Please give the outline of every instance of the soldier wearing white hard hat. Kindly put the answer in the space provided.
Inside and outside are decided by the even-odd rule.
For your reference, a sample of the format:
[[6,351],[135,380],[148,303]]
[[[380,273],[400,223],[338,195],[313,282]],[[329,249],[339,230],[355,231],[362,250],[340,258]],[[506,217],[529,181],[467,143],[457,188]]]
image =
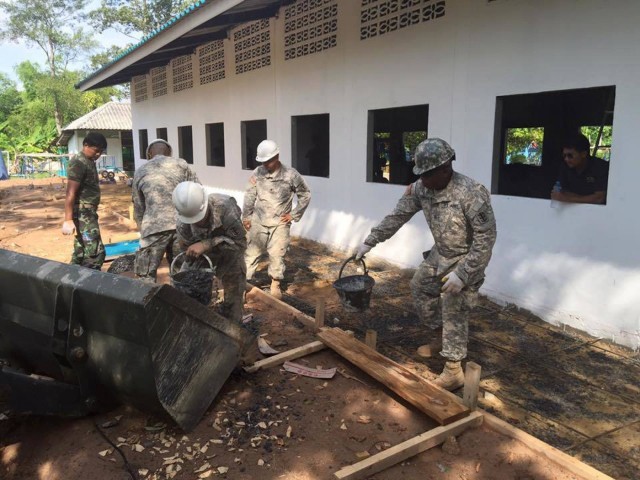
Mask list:
[[[311,193],[304,179],[295,169],[283,165],[280,161],[280,150],[275,141],[265,139],[257,147],[256,161],[262,163],[253,171],[245,192],[243,210],[243,224],[249,232],[249,239],[246,256],[247,280],[252,279],[261,256],[267,252],[269,259],[268,273],[271,278],[271,294],[278,298],[282,297],[281,284],[285,270],[284,257],[290,242],[290,227],[292,222],[300,221],[310,201]],[[294,194],[298,203],[293,207]]]

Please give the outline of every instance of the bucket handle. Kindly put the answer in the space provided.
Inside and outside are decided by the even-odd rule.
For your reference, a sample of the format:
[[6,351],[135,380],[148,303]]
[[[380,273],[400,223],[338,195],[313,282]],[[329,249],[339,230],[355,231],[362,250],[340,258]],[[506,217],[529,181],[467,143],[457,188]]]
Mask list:
[[[173,271],[174,265],[177,259],[181,256],[185,254],[185,252],[182,252],[177,255],[174,258],[171,264],[170,269],[170,277],[173,277],[174,273]],[[205,254],[200,255],[205,258],[209,264],[210,269],[213,271],[213,266],[210,258]]]
[[343,264],[340,270],[338,279],[342,278],[342,274],[343,270],[347,264],[348,263],[353,260],[354,260],[355,263],[360,262],[361,262],[364,268],[364,275],[368,275],[368,270],[365,263],[363,257],[358,260],[354,259],[357,257],[354,255],[350,257],[343,263]]

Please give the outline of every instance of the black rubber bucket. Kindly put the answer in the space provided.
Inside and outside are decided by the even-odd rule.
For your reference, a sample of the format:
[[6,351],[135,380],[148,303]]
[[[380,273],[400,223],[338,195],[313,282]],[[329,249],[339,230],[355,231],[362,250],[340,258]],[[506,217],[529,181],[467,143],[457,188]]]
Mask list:
[[339,278],[332,284],[339,296],[341,303],[346,310],[358,312],[363,311],[369,308],[372,289],[375,284],[375,280],[369,275],[367,268],[363,259],[358,260],[362,263],[364,270],[364,275],[354,275],[342,277],[343,270],[349,261],[355,260],[355,256],[347,259],[342,266],[339,273]]
[[173,271],[176,260],[185,253],[183,252],[175,257],[172,262],[170,271],[171,285],[177,289],[205,305],[209,305],[212,298],[212,293],[213,281],[215,273],[212,263],[208,256],[202,255],[208,262],[209,268],[182,271],[175,273]]

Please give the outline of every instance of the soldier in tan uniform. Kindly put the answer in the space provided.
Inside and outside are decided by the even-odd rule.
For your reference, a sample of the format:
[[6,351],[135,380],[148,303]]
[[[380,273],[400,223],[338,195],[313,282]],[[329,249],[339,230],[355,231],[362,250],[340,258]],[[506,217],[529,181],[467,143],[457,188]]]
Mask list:
[[[262,255],[267,251],[269,258],[268,273],[272,280],[270,293],[278,299],[282,296],[280,285],[285,270],[284,257],[290,242],[290,224],[299,221],[310,203],[311,193],[304,179],[295,169],[282,165],[279,159],[279,149],[276,143],[271,140],[264,140],[258,145],[256,160],[263,164],[254,170],[245,193],[242,213],[243,223],[249,234],[249,238],[246,256],[247,280],[251,280]],[[297,205],[292,210],[294,193],[297,197]]]
[[239,323],[242,321],[243,297],[246,284],[246,268],[244,259],[246,248],[246,234],[241,218],[241,212],[234,198],[227,195],[208,193],[202,185],[194,182],[182,182],[175,189],[172,196],[177,215],[177,232],[180,249],[185,252],[189,262],[205,254],[210,258],[216,270],[216,276],[221,280],[224,291],[224,316]]
[[391,214],[387,216],[374,228],[357,251],[356,258],[361,258],[377,244],[390,238],[419,211],[423,211],[436,243],[418,268],[411,282],[411,289],[420,317],[431,331],[431,342],[418,350],[425,356],[430,356],[430,351],[438,351],[447,361],[443,371],[434,383],[448,390],[454,390],[465,382],[460,362],[466,357],[468,338],[468,314],[477,301],[477,293],[484,280],[484,272],[489,262],[496,237],[496,224],[489,193],[485,187],[468,177],[453,171],[452,162],[455,158],[455,153],[448,143],[438,138],[424,140],[416,149],[414,173],[422,177],[409,186]]
[[176,232],[176,218],[175,209],[171,199],[172,193],[178,184],[184,181],[198,181],[196,174],[192,171],[185,160],[171,157],[172,149],[169,143],[162,139],[156,139],[149,144],[146,157],[150,160],[136,170],[132,185],[132,197],[134,208],[134,215],[141,235],[140,248],[136,254],[134,269],[137,277],[145,281],[156,282],[157,270],[166,252],[169,264],[177,253]]

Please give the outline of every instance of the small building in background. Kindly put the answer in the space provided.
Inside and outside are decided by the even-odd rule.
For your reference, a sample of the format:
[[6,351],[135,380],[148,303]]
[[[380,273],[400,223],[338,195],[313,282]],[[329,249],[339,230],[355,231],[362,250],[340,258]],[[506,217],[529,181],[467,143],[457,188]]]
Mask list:
[[67,146],[70,155],[81,151],[83,138],[91,131],[102,133],[107,138],[107,150],[98,161],[97,166],[102,176],[106,178],[110,173],[133,172],[135,168],[133,149],[131,107],[130,102],[119,102],[111,101],[75,120],[65,127],[56,142],[60,146]]

